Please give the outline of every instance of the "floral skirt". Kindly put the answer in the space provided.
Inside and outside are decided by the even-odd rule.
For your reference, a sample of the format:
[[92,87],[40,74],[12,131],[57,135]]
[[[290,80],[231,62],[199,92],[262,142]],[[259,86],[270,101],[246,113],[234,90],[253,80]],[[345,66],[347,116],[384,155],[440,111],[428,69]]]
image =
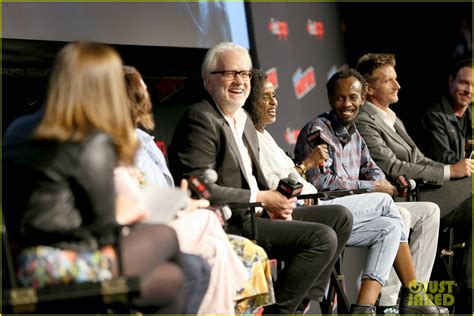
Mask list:
[[104,281],[112,278],[113,274],[113,268],[116,264],[116,259],[115,252],[112,246],[107,246],[99,250],[72,251],[46,246],[35,246],[23,250],[18,257],[18,269],[17,273],[20,283],[26,287],[41,288],[48,285],[61,284],[72,282],[79,283],[91,281]]
[[235,312],[238,314],[253,314],[262,306],[270,305],[275,303],[275,299],[270,265],[267,254],[263,249],[247,239],[236,235],[227,235],[235,251],[249,272],[250,278],[238,292],[236,298]]

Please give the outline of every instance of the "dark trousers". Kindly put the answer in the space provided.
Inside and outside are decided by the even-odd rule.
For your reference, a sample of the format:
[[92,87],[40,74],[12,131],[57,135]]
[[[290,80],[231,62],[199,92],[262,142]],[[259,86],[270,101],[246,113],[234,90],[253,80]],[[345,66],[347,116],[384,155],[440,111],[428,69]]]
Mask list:
[[269,257],[285,261],[285,267],[278,277],[274,286],[276,299],[276,304],[264,308],[265,314],[280,313],[294,314],[299,304],[306,298],[320,301],[323,297],[334,264],[344,247],[352,231],[352,213],[342,206],[334,205],[332,206],[313,206],[296,208],[293,213],[293,221],[275,220],[257,218],[258,237],[257,242],[260,246],[264,247]]
[[472,289],[472,177],[467,177],[462,179],[446,181],[442,186],[437,188],[429,187],[423,188],[421,192],[421,200],[434,202],[439,205],[441,212],[441,229],[448,227],[454,227],[455,243],[461,243],[465,241],[464,256],[455,256],[455,260],[458,262],[457,266],[461,268],[456,273],[458,284],[468,288]]
[[186,302],[183,313],[186,314],[197,315],[199,308],[208,288],[210,279],[211,269],[206,260],[196,255],[188,254],[184,253],[181,257],[181,265],[186,278]]

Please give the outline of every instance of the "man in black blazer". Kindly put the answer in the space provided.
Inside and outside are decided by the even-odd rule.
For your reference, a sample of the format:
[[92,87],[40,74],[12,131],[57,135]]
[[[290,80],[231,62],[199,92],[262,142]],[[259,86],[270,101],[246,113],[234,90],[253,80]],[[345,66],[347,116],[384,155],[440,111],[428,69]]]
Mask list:
[[[216,184],[211,185],[212,196],[211,203],[216,204],[227,203],[262,202],[266,211],[255,220],[258,232],[257,243],[266,249],[270,257],[277,258],[285,261],[285,267],[279,275],[275,285],[276,304],[264,308],[266,313],[284,313],[293,314],[303,307],[308,299],[322,301],[332,267],[350,235],[352,227],[352,217],[349,211],[341,206],[302,207],[294,209],[296,198],[288,199],[276,191],[270,191],[259,165],[259,146],[255,128],[242,107],[249,94],[252,64],[247,49],[232,43],[221,43],[208,51],[203,62],[202,71],[204,86],[208,93],[205,100],[188,108],[177,127],[168,150],[170,169],[176,182],[191,175],[201,175],[207,168],[215,169],[219,176]],[[229,223],[229,232],[248,234],[249,228],[244,214],[234,210]]]

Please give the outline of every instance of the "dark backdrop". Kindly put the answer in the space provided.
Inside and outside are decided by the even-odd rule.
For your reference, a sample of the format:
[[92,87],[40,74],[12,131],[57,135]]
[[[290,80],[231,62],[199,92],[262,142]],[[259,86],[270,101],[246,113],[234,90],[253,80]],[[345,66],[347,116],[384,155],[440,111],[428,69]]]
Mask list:
[[[462,42],[459,33],[460,26],[464,21],[472,31],[472,3],[466,3],[356,3],[301,3],[297,4],[279,3],[247,3],[248,17],[253,56],[256,64],[267,70],[276,67],[279,86],[280,109],[278,121],[270,130],[282,147],[291,148],[291,139],[307,120],[328,109],[324,84],[333,70],[346,62],[353,67],[360,55],[367,52],[384,52],[395,53],[398,61],[397,70],[401,87],[400,102],[392,107],[404,120],[409,131],[416,139],[417,113],[433,98],[442,92],[447,82],[446,70],[452,59],[455,47]],[[152,95],[157,126],[154,134],[167,145],[177,120],[187,106],[200,98],[202,94],[202,84],[200,78],[200,65],[206,49],[159,47],[131,45],[116,45],[126,64],[134,65],[141,71]],[[2,132],[13,118],[21,114],[32,112],[40,106],[48,72],[55,54],[63,46],[64,42],[28,40],[2,39]],[[311,67],[314,71],[315,86],[299,99],[295,95],[293,78],[299,67],[303,72]],[[320,29],[312,34],[307,30],[308,19],[311,23],[322,22],[323,34]],[[280,34],[268,26],[272,23],[281,22]],[[283,31],[286,22],[287,34]]]
[[[463,22],[472,33],[472,3],[451,2],[451,3],[350,3],[340,4],[340,13],[345,25],[345,38],[347,58],[350,66],[355,67],[358,58],[364,53],[373,52],[395,53],[397,61],[396,69],[401,87],[399,94],[399,102],[390,107],[402,118],[411,136],[416,139],[419,114],[431,100],[439,95],[446,89],[449,65],[456,59],[464,57],[471,57],[472,51],[467,51],[463,54],[455,54],[456,47],[460,48],[464,41],[460,32]],[[415,139],[419,142],[424,140]]]

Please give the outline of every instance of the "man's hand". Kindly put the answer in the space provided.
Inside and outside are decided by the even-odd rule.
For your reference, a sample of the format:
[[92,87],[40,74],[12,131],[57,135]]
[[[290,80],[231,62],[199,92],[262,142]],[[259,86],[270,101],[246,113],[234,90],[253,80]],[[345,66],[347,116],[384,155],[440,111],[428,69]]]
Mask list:
[[396,188],[388,181],[384,179],[385,180],[379,180],[375,181],[375,191],[377,192],[381,192],[386,193],[392,196],[394,196],[398,193]]
[[304,166],[308,169],[316,167],[323,163],[329,158],[327,145],[323,144],[325,145],[319,145],[314,148],[308,156],[303,162]]
[[472,161],[472,159],[466,158],[454,164],[450,165],[450,178],[453,179],[462,178],[467,176],[471,176],[473,168]]
[[264,207],[268,213],[271,219],[279,219],[292,220],[292,215],[293,209],[297,206],[295,205],[297,198],[295,197],[288,199],[278,192],[276,191],[259,191],[257,194],[257,202],[263,203]]

